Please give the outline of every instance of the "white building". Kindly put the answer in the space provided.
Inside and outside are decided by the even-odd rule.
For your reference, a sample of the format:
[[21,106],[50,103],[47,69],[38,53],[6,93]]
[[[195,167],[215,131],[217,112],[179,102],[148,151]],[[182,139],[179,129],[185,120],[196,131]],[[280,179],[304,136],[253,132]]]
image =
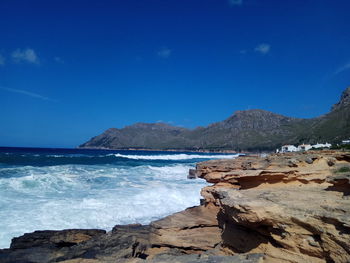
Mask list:
[[[284,145],[279,149],[276,150],[276,153],[296,152],[301,151],[306,151],[314,149],[329,148],[332,146],[331,144],[327,143],[318,143],[313,145],[307,144],[302,144],[297,147],[293,145]],[[342,144],[350,144],[350,140],[346,140],[342,142],[344,143]]]
[[318,149],[319,148],[330,148],[332,145],[328,143],[322,144],[323,143],[318,143],[314,145],[312,145],[312,148]]
[[350,139],[348,140],[342,140],[342,144],[350,144]]
[[299,145],[297,149],[299,150],[297,151],[307,151],[313,147],[309,144],[302,144],[300,145]]
[[286,153],[284,152],[294,152],[298,151],[298,148],[296,146],[292,145],[284,145],[280,148],[282,149],[278,152]]

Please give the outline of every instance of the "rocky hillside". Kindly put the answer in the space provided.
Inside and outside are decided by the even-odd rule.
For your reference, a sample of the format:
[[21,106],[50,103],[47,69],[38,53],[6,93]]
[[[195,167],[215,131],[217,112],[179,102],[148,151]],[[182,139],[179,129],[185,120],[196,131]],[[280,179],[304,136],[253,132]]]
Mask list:
[[325,142],[335,143],[350,137],[350,87],[343,92],[339,102],[332,109],[329,113],[319,117],[311,119],[300,119],[288,117],[262,110],[257,110],[237,111],[226,120],[212,124],[206,127],[201,127],[191,130],[179,127],[175,127],[161,123],[151,124],[139,123],[120,129],[112,128],[86,142],[79,147],[84,148],[133,149],[156,149],[165,150],[169,149],[186,150],[229,150],[244,151],[271,150],[275,149],[283,144],[291,144]]
[[261,263],[265,262],[286,263],[323,263],[330,262],[341,263],[350,262],[350,153],[328,151],[287,154],[276,154],[264,157],[254,156],[247,156],[229,160],[216,160],[199,163],[195,171],[190,172],[213,184],[202,189],[201,193],[204,198],[201,206],[193,207],[154,222],[149,225],[136,225],[116,226],[108,233],[102,230],[84,230],[38,231],[21,236],[12,240],[11,248],[0,250],[0,262],[5,263],[21,262],[42,263],[52,262],[81,263],[123,262],[128,263],[208,263],[212,262],[223,263]]

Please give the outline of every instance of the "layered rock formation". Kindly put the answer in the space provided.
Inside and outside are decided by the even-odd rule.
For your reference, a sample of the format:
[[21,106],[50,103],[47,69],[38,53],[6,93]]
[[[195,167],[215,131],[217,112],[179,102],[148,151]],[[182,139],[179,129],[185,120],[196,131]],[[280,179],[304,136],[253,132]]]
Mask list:
[[13,239],[10,249],[0,250],[0,262],[64,262],[68,263],[131,262],[281,262],[350,262],[350,153],[327,151],[276,155],[239,157],[233,160],[216,160],[199,163],[192,174],[204,179],[213,184],[202,190],[203,201],[201,206],[190,208],[154,222],[147,226],[137,225],[117,226],[109,233],[99,230],[38,231]]
[[222,230],[222,248],[229,253],[264,253],[270,261],[283,262],[350,262],[350,171],[350,154],[343,153],[327,152],[319,153],[309,153],[274,155],[263,157],[241,157],[235,160],[219,161],[210,161],[198,164],[197,169],[197,175],[214,184],[201,190],[207,205],[213,205],[221,208],[218,217],[219,225]]

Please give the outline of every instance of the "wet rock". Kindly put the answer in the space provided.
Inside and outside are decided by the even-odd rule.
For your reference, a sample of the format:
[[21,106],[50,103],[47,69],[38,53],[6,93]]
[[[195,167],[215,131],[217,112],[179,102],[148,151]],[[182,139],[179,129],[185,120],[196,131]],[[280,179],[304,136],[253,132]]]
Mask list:
[[32,233],[27,233],[22,236],[13,238],[11,244],[10,249],[22,249],[41,246],[42,247],[53,247],[57,248],[70,247],[77,244],[91,239],[105,234],[106,232],[105,230],[91,229],[69,229],[71,230],[53,231],[36,231]]
[[187,177],[189,179],[196,179],[197,177],[196,170],[194,169],[189,169],[189,173]]
[[[0,262],[4,263],[23,262],[35,262],[40,263],[64,261],[72,259],[89,260],[95,259],[104,262],[108,262],[120,258],[145,257],[143,253],[149,245],[148,240],[150,226],[128,226],[119,226],[112,232],[107,233],[103,230],[73,230],[51,231],[37,231],[33,233],[25,234],[24,236],[14,239],[10,249],[0,250]],[[86,235],[92,235],[89,240]]]
[[98,230],[70,229],[71,230],[53,231],[36,231],[32,233],[28,233],[16,238],[13,238],[10,249],[0,250],[0,262],[4,263],[9,262],[39,262],[37,263],[46,262],[52,262],[57,258],[65,254],[73,247],[79,244],[84,243],[90,240],[98,238],[105,235],[106,231],[102,230]]

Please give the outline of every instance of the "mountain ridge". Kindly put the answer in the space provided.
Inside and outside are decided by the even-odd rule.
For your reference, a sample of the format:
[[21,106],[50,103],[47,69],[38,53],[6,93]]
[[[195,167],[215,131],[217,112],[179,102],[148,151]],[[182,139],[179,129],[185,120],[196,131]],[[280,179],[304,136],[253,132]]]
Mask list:
[[290,117],[261,109],[243,110],[236,111],[225,120],[209,124],[208,126],[191,129],[175,126],[164,123],[144,123],[140,122],[121,128],[111,128],[99,135],[92,138],[87,142],[79,146],[79,148],[129,149],[170,150],[205,150],[220,151],[224,150],[245,151],[257,151],[272,150],[285,144],[314,143],[324,141],[335,143],[343,139],[350,137],[350,86],[342,94],[339,102],[333,105],[330,112],[318,117],[307,119]]

